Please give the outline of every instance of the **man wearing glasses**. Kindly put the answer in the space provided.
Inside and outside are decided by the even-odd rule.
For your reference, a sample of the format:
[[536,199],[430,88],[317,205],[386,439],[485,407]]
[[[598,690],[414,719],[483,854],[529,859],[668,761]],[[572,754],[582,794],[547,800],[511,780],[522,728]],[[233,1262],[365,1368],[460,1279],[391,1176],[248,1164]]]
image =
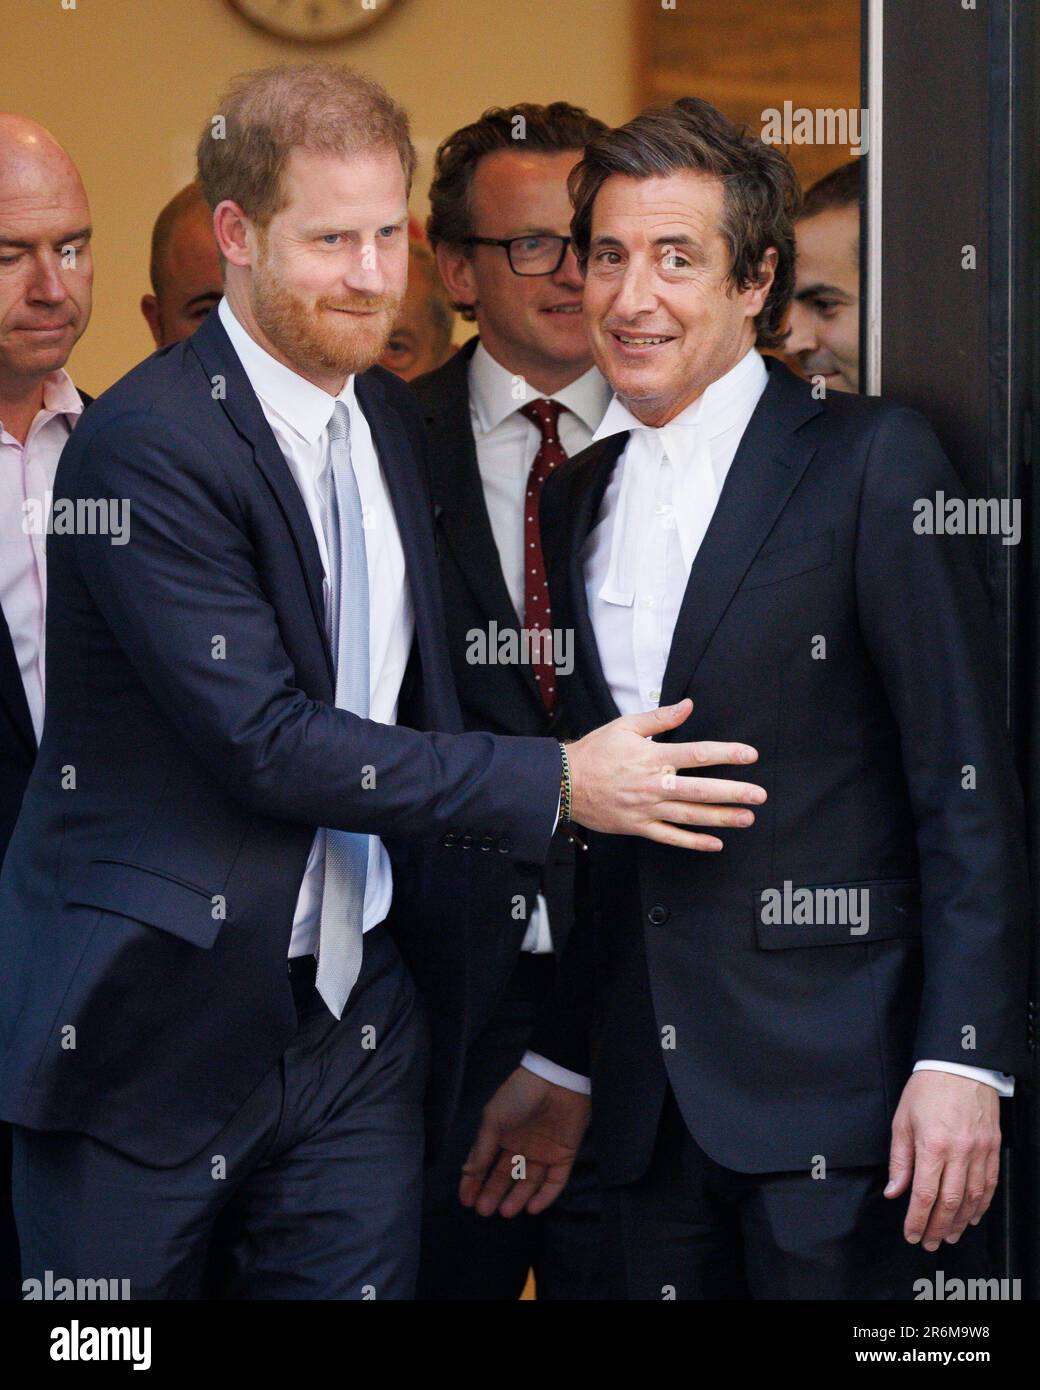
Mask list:
[[[555,466],[588,446],[609,402],[610,390],[592,362],[581,315],[582,281],[570,244],[567,177],[588,141],[606,128],[580,108],[561,102],[491,110],[444,140],[437,153],[427,233],[454,308],[480,330],[448,363],[415,382],[429,429],[449,649],[467,728],[513,734],[562,734],[557,704],[556,665],[567,670],[569,634],[554,634],[537,525],[540,488]],[[459,1175],[485,1102],[518,1062],[573,921],[574,846],[559,833],[540,882],[477,851],[481,888],[469,925],[467,997],[480,1003],[466,1024],[467,1052],[462,1088],[449,1138],[428,1169],[419,1297],[444,1299],[516,1299],[533,1268],[539,1300],[600,1298],[599,1213],[591,1157],[584,1153],[565,1197],[543,1216],[484,1221],[458,1203]]]

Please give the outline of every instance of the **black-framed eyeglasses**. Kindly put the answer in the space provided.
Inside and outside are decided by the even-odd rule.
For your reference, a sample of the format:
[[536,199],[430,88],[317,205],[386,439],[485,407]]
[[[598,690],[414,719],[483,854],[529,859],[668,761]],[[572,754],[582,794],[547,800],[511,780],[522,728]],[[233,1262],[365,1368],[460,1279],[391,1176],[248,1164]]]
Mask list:
[[511,270],[519,276],[537,276],[554,274],[562,265],[571,242],[570,236],[546,235],[531,235],[502,239],[472,236],[464,239],[464,245],[485,245],[505,248]]

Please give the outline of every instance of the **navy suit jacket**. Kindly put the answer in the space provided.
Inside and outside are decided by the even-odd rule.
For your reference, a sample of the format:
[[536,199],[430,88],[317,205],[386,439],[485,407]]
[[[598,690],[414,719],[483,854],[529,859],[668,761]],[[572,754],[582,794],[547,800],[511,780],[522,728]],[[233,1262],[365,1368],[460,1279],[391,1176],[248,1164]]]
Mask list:
[[0,863],[13,829],[37,751],[36,738],[9,627],[4,614],[0,611]]
[[[129,505],[129,542],[121,547],[104,534],[53,536],[49,545],[47,709],[41,745],[0,879],[0,950],[5,978],[0,1007],[0,1115],[16,1124],[83,1131],[151,1165],[176,1165],[202,1150],[278,1059],[298,1027],[285,965],[295,904],[314,830],[321,824],[419,844],[422,850],[401,860],[395,916],[405,918],[400,937],[422,990],[464,989],[461,955],[451,936],[463,842],[540,863],[548,851],[559,782],[559,752],[553,741],[387,727],[333,707],[333,665],[323,621],[322,567],[306,507],[218,317],[213,313],[193,337],[147,359],[95,402],[62,452],[55,496],[123,500]],[[429,728],[462,729],[446,655],[418,408],[408,387],[377,367],[357,380],[357,397],[372,430],[402,537],[417,638],[401,716]],[[434,1068],[451,1066],[453,1050],[434,1039]],[[450,1096],[451,1078],[434,1078],[434,1094]]]
[[[759,763],[709,774],[757,782],[769,792],[752,828],[723,830],[724,851],[708,855],[634,839],[593,835],[579,866],[589,874],[554,1000],[530,1045],[565,1066],[591,1074],[602,1181],[633,1182],[649,1162],[666,1087],[670,1083],[692,1135],[717,1162],[741,1171],[806,1170],[818,1154],[832,1167],[885,1163],[893,1111],[915,1060],[946,1060],[1023,1075],[1027,1067],[1028,906],[1022,801],[1005,736],[990,612],[968,536],[917,534],[915,501],[960,495],[959,483],[928,423],[910,409],[836,392],[822,402],[780,363],[767,358],[769,381],[742,439],[689,577],[667,660],[660,703],[694,699],[691,717],[663,740],[744,740],[759,749]],[[580,733],[618,714],[599,661],[579,559],[627,434],[591,446],[549,478],[541,507],[554,619],[576,629],[576,671],[561,684],[569,718]],[[762,893],[805,888],[846,890],[815,900],[811,920]],[[854,930],[840,903],[857,915],[867,903],[867,931]]]

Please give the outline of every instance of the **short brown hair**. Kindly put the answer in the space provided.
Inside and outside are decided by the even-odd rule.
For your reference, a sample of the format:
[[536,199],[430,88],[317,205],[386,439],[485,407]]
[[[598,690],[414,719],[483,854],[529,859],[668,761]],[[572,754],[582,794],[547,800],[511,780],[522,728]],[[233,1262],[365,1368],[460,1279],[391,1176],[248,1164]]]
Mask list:
[[270,66],[235,78],[220,100],[219,113],[203,131],[197,146],[198,181],[211,210],[226,198],[236,202],[257,226],[265,227],[286,202],[281,176],[292,149],[348,156],[383,148],[398,153],[409,192],[416,164],[407,114],[378,83],[345,66],[331,63]]
[[[607,131],[607,125],[581,108],[559,100],[546,105],[527,103],[487,109],[479,119],[444,138],[436,151],[433,181],[429,193],[431,209],[426,228],[429,242],[434,248],[441,242],[461,246],[473,232],[471,194],[474,173],[481,158],[495,151],[520,149],[544,153],[582,151],[591,140]],[[467,322],[476,320],[472,306],[456,303],[452,305]]]
[[795,284],[795,246],[793,224],[800,202],[799,184],[787,156],[736,125],[708,102],[691,96],[666,106],[650,107],[628,123],[591,141],[568,182],[575,211],[570,228],[577,258],[584,269],[588,259],[593,206],[601,185],[614,173],[641,179],[667,176],[690,168],[721,179],[724,195],[721,231],[731,257],[730,282],[740,290],[760,282],[759,267],[768,247],[776,247],[778,260],[769,294],[756,320],[757,347],[778,348],[786,336],[783,323]]

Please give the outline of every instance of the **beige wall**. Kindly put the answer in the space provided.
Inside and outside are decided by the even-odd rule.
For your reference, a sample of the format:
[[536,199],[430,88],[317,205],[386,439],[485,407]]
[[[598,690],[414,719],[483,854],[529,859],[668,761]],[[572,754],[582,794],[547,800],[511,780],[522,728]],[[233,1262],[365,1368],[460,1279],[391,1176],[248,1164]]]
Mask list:
[[76,9],[64,10],[61,0],[6,1],[1,105],[41,120],[68,149],[82,173],[92,205],[95,257],[94,316],[69,365],[77,384],[96,394],[151,351],[151,340],[137,304],[147,285],[148,244],[155,213],[193,173],[192,151],[198,134],[215,109],[216,95],[230,75],[270,63],[303,61],[312,54],[358,65],[384,83],[411,111],[420,160],[412,208],[423,217],[433,151],[441,137],[491,104],[568,98],[614,124],[633,115],[632,0],[400,0],[396,9],[355,40],[312,48],[275,41],[250,28],[223,0],[75,0]]

